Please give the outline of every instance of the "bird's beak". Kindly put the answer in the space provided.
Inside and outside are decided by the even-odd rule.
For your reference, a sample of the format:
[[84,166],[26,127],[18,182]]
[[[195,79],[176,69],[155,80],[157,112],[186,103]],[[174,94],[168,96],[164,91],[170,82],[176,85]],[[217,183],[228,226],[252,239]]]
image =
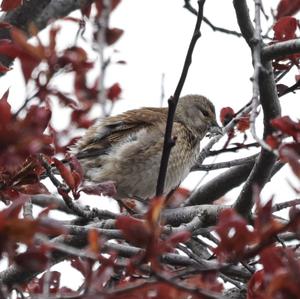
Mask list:
[[215,120],[213,120],[209,129],[209,133],[212,135],[221,135],[223,134],[223,130],[222,129]]

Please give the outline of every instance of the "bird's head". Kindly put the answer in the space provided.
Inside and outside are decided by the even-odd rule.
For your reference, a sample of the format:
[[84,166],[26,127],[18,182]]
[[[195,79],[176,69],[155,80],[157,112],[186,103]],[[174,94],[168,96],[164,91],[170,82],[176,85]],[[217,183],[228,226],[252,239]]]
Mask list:
[[188,96],[181,97],[178,103],[175,116],[176,120],[185,124],[189,129],[197,134],[201,138],[205,136],[205,134],[209,132],[213,134],[221,134],[222,130],[218,124],[216,120],[215,109],[213,104],[206,97],[199,95],[186,95]]

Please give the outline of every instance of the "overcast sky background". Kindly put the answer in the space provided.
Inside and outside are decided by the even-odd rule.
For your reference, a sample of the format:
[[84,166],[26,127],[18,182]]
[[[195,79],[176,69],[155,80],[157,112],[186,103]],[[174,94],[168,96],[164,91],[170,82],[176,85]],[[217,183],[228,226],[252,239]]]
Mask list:
[[[113,83],[119,82],[123,88],[122,99],[114,106],[113,115],[126,110],[146,106],[160,106],[161,88],[161,76],[165,74],[164,86],[166,99],[173,94],[179,78],[188,46],[195,26],[196,17],[183,8],[184,0],[123,0],[117,9],[112,13],[110,22],[111,26],[120,28],[125,31],[123,36],[114,46],[119,52],[114,58],[127,61],[127,65],[117,65],[109,67],[106,81],[108,86]],[[193,61],[181,95],[192,93],[202,94],[208,97],[215,104],[218,114],[222,107],[230,106],[237,111],[251,99],[252,89],[250,78],[253,73],[250,50],[243,39],[217,32],[213,32],[206,24],[202,24],[201,30],[202,35],[197,44],[193,56]],[[212,23],[218,26],[238,31],[236,20],[231,0],[207,0],[205,5],[204,14]],[[275,194],[277,202],[293,199],[294,194],[285,179],[293,180],[293,175],[287,166],[273,178],[271,183],[267,184],[263,192],[265,200]],[[25,96],[21,75],[17,71],[12,71],[0,79],[0,88],[1,94],[10,86],[10,101],[13,107],[18,107],[22,102]],[[290,114],[294,119],[299,118],[299,103],[294,102],[300,96],[288,95],[282,101],[282,109],[283,115]],[[61,45],[72,44],[74,40],[74,25],[70,23],[65,26],[60,35]],[[190,175],[182,185],[191,189],[196,185],[202,177],[204,173],[198,172]],[[251,155],[251,151],[243,151],[242,154],[235,154],[223,155],[217,158],[216,162]],[[270,6],[275,9],[279,0],[264,1],[266,13],[270,14]],[[54,123],[63,126],[65,118],[58,113],[53,115]],[[235,190],[226,195],[234,200],[240,190]],[[221,171],[215,171],[208,175],[204,181],[208,180]],[[294,83],[294,77],[290,76],[287,83]],[[225,138],[215,147],[219,148],[224,144]],[[251,11],[255,1],[248,1]],[[68,89],[68,77],[63,86]],[[73,281],[65,281],[72,286]],[[94,53],[92,59],[98,59]],[[191,3],[196,7],[196,1]]]

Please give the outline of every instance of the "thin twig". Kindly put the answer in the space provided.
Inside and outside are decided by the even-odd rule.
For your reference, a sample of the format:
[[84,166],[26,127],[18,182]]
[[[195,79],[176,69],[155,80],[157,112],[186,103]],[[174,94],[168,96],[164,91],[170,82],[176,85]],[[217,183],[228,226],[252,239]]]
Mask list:
[[110,60],[105,58],[105,48],[107,44],[106,39],[106,35],[109,25],[109,20],[111,8],[111,1],[109,0],[102,1],[103,8],[101,14],[96,22],[96,26],[98,27],[97,38],[97,42],[98,52],[100,60],[100,71],[98,86],[98,92],[97,99],[100,104],[102,111],[103,117],[107,116],[106,108],[105,85],[106,70]]
[[256,159],[258,155],[256,154],[245,158],[242,158],[224,162],[215,163],[211,164],[199,165],[198,164],[193,166],[191,170],[192,171],[207,171],[216,170],[224,168],[228,168],[239,165],[246,164]]
[[223,153],[234,152],[235,152],[242,149],[248,149],[252,147],[260,147],[259,143],[255,142],[247,144],[242,144],[238,146],[233,147],[223,148],[219,150],[213,150],[209,151],[208,155],[209,157],[218,155]]
[[284,202],[276,204],[272,207],[272,211],[275,212],[280,211],[280,210],[296,206],[296,205],[300,205],[300,199],[295,199],[293,200]]
[[[203,22],[207,24],[213,31],[217,31],[222,33],[229,34],[233,35],[237,37],[241,37],[242,35],[242,34],[236,31],[216,26],[210,21],[205,17],[203,17]],[[184,8],[185,8],[189,11],[195,15],[197,15],[197,10],[190,4],[190,0],[184,0],[185,4],[184,3]]]
[[198,12],[197,19],[193,35],[188,49],[183,68],[181,75],[173,96],[168,100],[169,107],[168,112],[167,121],[164,140],[163,150],[162,154],[160,168],[157,183],[156,191],[156,195],[159,196],[164,193],[164,189],[165,179],[167,171],[168,163],[171,150],[174,144],[174,140],[172,138],[172,134],[173,122],[177,104],[179,100],[180,94],[187,76],[188,70],[191,64],[193,51],[197,41],[201,35],[200,28],[203,16],[203,7],[206,0],[198,0]]

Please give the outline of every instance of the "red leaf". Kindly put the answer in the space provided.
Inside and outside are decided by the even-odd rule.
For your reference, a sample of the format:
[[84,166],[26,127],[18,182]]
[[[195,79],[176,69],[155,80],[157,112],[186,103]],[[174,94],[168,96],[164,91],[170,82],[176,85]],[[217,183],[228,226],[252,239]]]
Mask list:
[[94,195],[95,195],[114,196],[116,193],[116,189],[115,185],[113,181],[108,181],[92,185],[84,186],[79,190],[82,191],[87,194]]
[[23,0],[2,0],[1,6],[1,10],[3,11],[7,11],[12,10],[23,4]]
[[296,176],[298,176],[300,179],[300,165],[299,160],[300,156],[299,155],[292,147],[287,144],[287,145],[282,146],[279,151],[281,159],[284,161],[288,162]]
[[265,274],[263,270],[261,270],[256,272],[255,272],[251,278],[248,284],[247,293],[247,299],[265,299],[265,296],[263,292],[265,291],[264,280]]
[[35,249],[36,250],[32,249],[27,251],[16,256],[14,260],[18,266],[29,271],[36,271],[40,272],[46,269],[48,265],[48,259],[47,254],[43,253],[41,250]]
[[21,186],[16,188],[19,192],[27,194],[50,194],[48,190],[45,185],[40,182],[38,182],[34,184],[22,185]]
[[119,97],[122,90],[119,84],[120,83],[116,83],[112,85],[107,91],[107,98],[111,100],[112,102],[116,101]]
[[167,199],[167,204],[168,206],[173,208],[177,207],[181,204],[190,196],[191,192],[190,190],[180,187],[179,186]]
[[232,119],[235,115],[234,110],[230,107],[225,107],[221,109],[220,114],[220,120],[223,126],[227,125]]
[[14,27],[10,30],[13,41],[23,50],[21,51],[23,51],[28,54],[32,57],[39,61],[44,58],[46,57],[44,48],[39,44],[35,46],[28,43],[27,38],[27,36],[20,30]]
[[24,120],[23,121],[23,126],[25,127],[29,127],[34,131],[41,134],[44,132],[48,125],[51,118],[51,112],[48,108],[35,106],[31,106]]
[[9,23],[5,22],[0,22],[0,28],[7,29],[13,28],[11,27],[13,26]]
[[179,243],[184,243],[188,241],[191,237],[192,235],[190,231],[180,231],[182,232],[175,233],[170,236],[167,240],[167,242],[172,244],[174,246],[178,244]]
[[9,67],[7,67],[0,63],[0,73],[5,73],[9,71],[10,70],[12,69]]
[[99,234],[95,229],[90,229],[88,232],[88,240],[89,248],[93,253],[98,254],[100,250],[99,241],[100,241]]
[[151,237],[151,233],[148,226],[146,225],[144,221],[134,218],[130,216],[119,216],[116,220],[116,227],[121,230],[123,235],[126,240],[137,246],[145,247],[147,246],[149,242]]
[[289,87],[286,85],[282,84],[278,84],[276,85],[277,91],[279,96],[285,93],[285,92]]
[[276,137],[272,135],[268,135],[266,138],[266,143],[273,149],[279,148],[277,147],[280,145],[280,141]]
[[9,103],[7,101],[8,96],[9,92],[9,90],[7,90],[0,100],[0,125],[7,126],[9,123],[12,117],[11,111],[11,107]]
[[300,142],[300,125],[299,121],[298,123],[291,120],[289,116],[285,116],[281,117],[274,119],[271,120],[271,125],[275,128],[279,130],[288,135],[293,137],[295,141]]
[[296,19],[293,17],[292,17],[286,16],[288,17],[284,17],[278,20],[273,27],[274,33],[274,39],[278,41],[284,41],[296,38],[296,32],[298,24]]
[[75,181],[73,176],[71,170],[66,167],[63,163],[55,158],[53,158],[53,161],[56,167],[60,173],[62,178],[63,178],[67,185],[73,190],[75,186]]
[[276,18],[277,20],[285,16],[291,16],[297,13],[300,9],[300,0],[281,0],[278,5],[277,8],[277,13]]
[[241,132],[245,132],[248,128],[249,130],[250,124],[250,116],[248,115],[243,115],[239,120],[237,124],[237,129]]
[[230,258],[237,259],[243,256],[243,254],[248,246],[254,242],[255,238],[254,233],[249,230],[246,220],[236,212],[232,209],[226,209],[220,213],[219,219],[218,223],[216,227],[216,231],[220,238],[220,242],[218,246],[215,250],[215,253],[220,257],[218,258],[224,259],[226,256]]
[[108,28],[106,32],[106,42],[109,46],[115,43],[121,37],[124,32],[122,29],[116,28]]

